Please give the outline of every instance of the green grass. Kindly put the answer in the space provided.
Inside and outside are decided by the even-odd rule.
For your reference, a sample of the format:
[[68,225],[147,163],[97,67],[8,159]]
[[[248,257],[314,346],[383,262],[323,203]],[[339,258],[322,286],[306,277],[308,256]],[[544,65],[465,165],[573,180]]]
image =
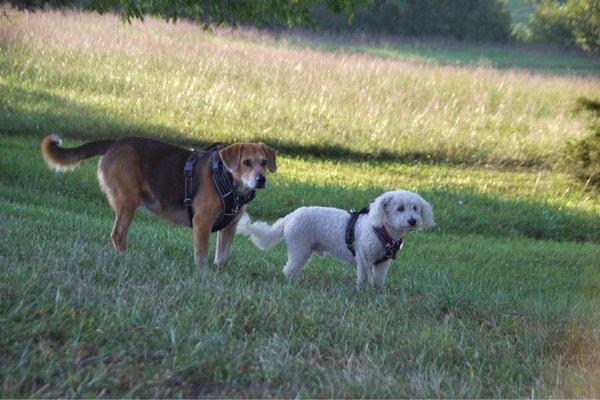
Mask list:
[[[577,96],[592,98],[600,91],[600,79],[596,76],[555,76],[517,69],[506,71],[485,67],[447,66],[436,63],[416,63],[408,59],[382,59],[356,54],[320,52],[305,48],[250,41],[255,35],[241,31],[242,40],[230,35],[210,36],[188,23],[172,26],[150,20],[143,24],[124,26],[111,17],[60,15],[48,13],[41,15],[17,14],[11,24],[0,26],[0,37],[4,37],[0,62],[3,113],[0,120],[7,134],[37,134],[53,130],[81,138],[140,132],[166,138],[220,140],[264,140],[283,150],[300,149],[301,153],[330,153],[337,148],[340,155],[383,156],[389,160],[416,160],[501,166],[554,166],[566,139],[582,137],[586,121],[571,111]],[[560,61],[568,66],[572,59],[564,54]]]
[[[185,23],[173,26],[152,21],[128,28],[111,17],[41,13],[17,14],[12,25],[0,25],[0,371],[3,397],[596,397],[600,391],[599,286],[600,202],[596,194],[552,167],[564,140],[585,134],[585,122],[569,110],[577,94],[593,94],[600,84],[596,76],[556,76],[534,72],[385,60],[364,55],[330,54],[275,43],[252,36],[210,36]],[[49,132],[63,133],[67,147],[89,139],[138,133],[192,146],[214,141],[262,138],[280,149],[279,169],[248,209],[252,216],[271,221],[300,206],[315,204],[360,208],[386,189],[401,188],[417,191],[433,204],[438,226],[430,231],[411,234],[392,269],[384,290],[356,289],[354,269],[330,257],[314,258],[297,285],[286,281],[280,271],[287,257],[283,243],[267,253],[256,250],[246,238],[236,238],[230,263],[224,270],[198,270],[193,266],[191,229],[171,226],[140,210],[134,220],[127,254],[116,254],[108,239],[114,216],[97,186],[95,161],[87,161],[71,173],[55,174],[45,166],[39,154],[39,141]]]

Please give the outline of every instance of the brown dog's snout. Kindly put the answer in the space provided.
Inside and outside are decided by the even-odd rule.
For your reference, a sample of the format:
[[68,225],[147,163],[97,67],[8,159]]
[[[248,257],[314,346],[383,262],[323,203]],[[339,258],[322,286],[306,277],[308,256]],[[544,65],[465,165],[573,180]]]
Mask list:
[[266,184],[266,178],[264,175],[260,174],[258,174],[255,179],[256,179],[256,188],[264,188]]

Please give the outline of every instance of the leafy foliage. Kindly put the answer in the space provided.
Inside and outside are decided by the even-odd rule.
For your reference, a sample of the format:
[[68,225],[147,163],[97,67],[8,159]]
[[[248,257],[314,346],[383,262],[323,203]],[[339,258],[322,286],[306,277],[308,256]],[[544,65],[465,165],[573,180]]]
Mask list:
[[322,7],[314,9],[312,14],[318,26],[325,30],[373,32],[395,35],[420,36],[450,36],[457,39],[494,40],[507,40],[510,30],[510,15],[506,9],[503,1],[493,0],[459,0],[450,2],[445,0],[376,0],[371,4],[357,7],[353,18],[350,24]]
[[578,110],[588,110],[592,115],[592,121],[591,125],[592,131],[589,135],[580,140],[569,142],[565,149],[565,156],[563,162],[567,168],[579,179],[586,182],[586,185],[600,187],[600,101],[583,98],[578,99]]
[[[182,18],[188,18],[200,22],[206,27],[212,24],[236,26],[240,24],[262,25],[272,23],[277,23],[289,25],[302,24],[314,25],[309,13],[310,8],[321,3],[329,12],[352,14],[353,5],[360,1],[354,0],[266,0],[240,1],[202,0],[92,0],[83,7],[89,11],[96,11],[102,14],[113,11],[117,11],[123,19],[129,22],[133,19],[143,20],[145,15],[152,15],[174,22]],[[20,9],[34,10],[45,7],[64,7],[80,5],[76,0],[9,0],[11,4]]]
[[528,39],[532,41],[568,46],[575,46],[588,51],[600,51],[600,2],[596,0],[568,0],[564,2],[559,2],[555,0],[544,0],[538,6],[529,23]]

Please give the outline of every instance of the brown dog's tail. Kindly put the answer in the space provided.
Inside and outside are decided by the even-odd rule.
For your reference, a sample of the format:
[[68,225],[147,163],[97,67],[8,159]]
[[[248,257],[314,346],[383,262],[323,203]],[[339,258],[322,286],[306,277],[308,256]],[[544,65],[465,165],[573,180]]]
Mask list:
[[108,148],[115,140],[102,140],[90,142],[78,147],[70,149],[61,148],[62,141],[61,137],[57,135],[49,135],[42,141],[41,150],[43,157],[49,167],[57,171],[67,171],[75,168],[82,160],[104,154]]

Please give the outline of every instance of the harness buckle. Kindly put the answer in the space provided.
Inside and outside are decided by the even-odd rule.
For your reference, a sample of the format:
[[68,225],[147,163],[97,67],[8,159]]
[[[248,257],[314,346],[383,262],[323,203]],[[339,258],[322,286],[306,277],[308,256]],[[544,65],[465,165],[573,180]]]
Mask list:
[[193,205],[192,204],[192,198],[184,198],[184,205],[189,206]]
[[231,211],[234,214],[232,215],[236,215],[238,214],[239,206],[239,198],[236,196],[234,199],[234,203],[232,208]]

